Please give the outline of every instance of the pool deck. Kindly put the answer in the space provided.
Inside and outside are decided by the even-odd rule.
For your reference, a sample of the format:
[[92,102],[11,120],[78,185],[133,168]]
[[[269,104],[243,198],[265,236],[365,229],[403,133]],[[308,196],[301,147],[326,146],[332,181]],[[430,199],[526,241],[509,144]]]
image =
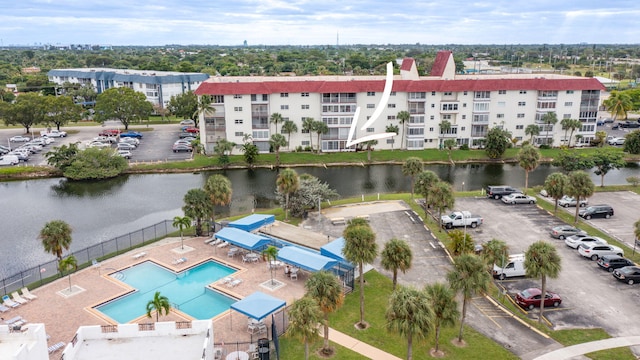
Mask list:
[[[285,277],[283,269],[278,269],[273,272],[275,279],[285,285],[273,290],[260,285],[272,279],[265,262],[261,260],[257,263],[242,263],[242,257],[237,255],[232,258],[227,256],[228,248],[218,248],[204,243],[205,237],[184,237],[184,251],[181,247],[180,238],[168,238],[110,259],[100,263],[99,267],[89,267],[71,275],[72,291],[69,291],[69,283],[68,276],[31,291],[38,298],[1,315],[6,319],[20,315],[31,323],[44,323],[49,337],[48,343],[70,342],[79,326],[86,325],[108,325],[114,323],[91,308],[129,291],[128,287],[112,279],[108,274],[144,261],[151,260],[178,272],[211,258],[239,270],[232,276],[243,280],[240,285],[230,288],[220,283],[215,283],[211,286],[238,299],[248,296],[257,290],[286,301],[288,305],[304,295],[304,283],[310,274],[301,272],[296,282]],[[215,343],[223,342],[227,344],[251,341],[252,335],[247,332],[247,317],[235,311],[227,311],[213,319]],[[160,321],[182,321],[191,319],[182,313],[171,311],[169,315],[160,317]],[[130,323],[147,323],[156,321],[145,316]],[[183,257],[187,259],[184,263],[174,264],[174,260]],[[145,256],[133,257],[142,252],[146,252]],[[264,321],[270,326],[270,316]],[[262,336],[253,335],[253,341]],[[50,358],[58,358],[55,352]]]

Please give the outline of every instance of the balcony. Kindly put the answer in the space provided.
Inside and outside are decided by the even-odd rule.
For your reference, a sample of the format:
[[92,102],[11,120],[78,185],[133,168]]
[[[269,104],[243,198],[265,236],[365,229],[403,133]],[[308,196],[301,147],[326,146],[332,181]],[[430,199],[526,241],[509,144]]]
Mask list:
[[486,137],[488,132],[486,131],[472,131],[471,133],[471,137]]

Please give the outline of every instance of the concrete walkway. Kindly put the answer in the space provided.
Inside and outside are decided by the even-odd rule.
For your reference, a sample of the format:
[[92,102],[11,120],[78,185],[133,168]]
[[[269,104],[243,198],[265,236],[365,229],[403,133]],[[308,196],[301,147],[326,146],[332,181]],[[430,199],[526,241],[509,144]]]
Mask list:
[[402,360],[402,359],[383,351],[368,344],[362,342],[332,328],[329,328],[329,340],[371,359],[380,360]]
[[601,340],[579,344],[556,350],[535,358],[535,360],[555,360],[570,359],[578,356],[597,351],[621,347],[628,347],[640,344],[640,336],[631,336],[629,337],[620,337]]

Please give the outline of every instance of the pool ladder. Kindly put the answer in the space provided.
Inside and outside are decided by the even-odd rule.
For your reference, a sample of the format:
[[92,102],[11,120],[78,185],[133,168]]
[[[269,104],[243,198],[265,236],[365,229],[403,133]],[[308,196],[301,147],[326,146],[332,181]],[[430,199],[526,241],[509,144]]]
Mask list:
[[104,270],[108,270],[107,271],[113,270],[115,272],[109,275],[111,276],[115,279],[122,281],[125,279],[126,279],[126,275],[120,271],[114,268],[108,268]]

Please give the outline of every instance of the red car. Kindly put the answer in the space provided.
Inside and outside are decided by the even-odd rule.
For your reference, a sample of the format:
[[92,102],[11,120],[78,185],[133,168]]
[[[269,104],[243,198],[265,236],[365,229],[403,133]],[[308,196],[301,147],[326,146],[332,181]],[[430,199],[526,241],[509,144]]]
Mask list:
[[196,127],[187,127],[182,131],[186,132],[191,133],[199,133],[200,130]]
[[121,132],[121,130],[117,129],[103,129],[99,134],[99,136],[118,136]]
[[[522,307],[526,309],[531,310],[535,308],[540,306],[541,300],[541,290],[538,288],[529,288],[518,293],[515,298],[516,303]],[[545,307],[557,307],[561,304],[562,300],[558,294],[551,292],[547,291],[545,299]]]

